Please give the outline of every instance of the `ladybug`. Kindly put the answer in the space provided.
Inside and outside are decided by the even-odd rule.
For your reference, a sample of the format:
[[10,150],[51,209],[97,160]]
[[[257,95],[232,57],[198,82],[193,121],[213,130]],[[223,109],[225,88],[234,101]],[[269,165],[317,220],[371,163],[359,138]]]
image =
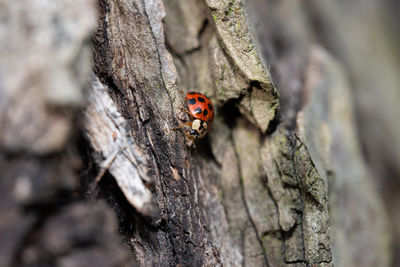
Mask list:
[[195,140],[203,138],[211,129],[212,124],[214,119],[214,108],[212,103],[210,99],[201,93],[192,91],[187,92],[185,99],[188,107],[183,110],[190,115],[191,122],[184,123],[173,129],[174,130],[180,129],[185,126],[191,126],[191,129],[189,133],[185,133],[190,139]]

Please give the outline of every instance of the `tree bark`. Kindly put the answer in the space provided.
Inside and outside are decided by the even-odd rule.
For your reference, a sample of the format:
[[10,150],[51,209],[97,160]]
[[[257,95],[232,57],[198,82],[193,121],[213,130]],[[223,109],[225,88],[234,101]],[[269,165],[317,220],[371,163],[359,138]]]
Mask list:
[[[102,94],[97,101],[91,101],[85,121],[89,140],[99,158],[107,159],[119,151],[109,169],[130,203],[137,212],[131,226],[134,231],[124,233],[133,252],[143,265],[241,265],[254,266],[309,265],[333,265],[333,254],[338,266],[388,264],[386,226],[385,220],[367,222],[356,229],[351,226],[368,214],[385,218],[381,204],[362,160],[354,130],[348,79],[340,64],[324,49],[314,44],[312,40],[290,35],[285,25],[281,25],[282,33],[272,28],[263,47],[273,47],[272,41],[283,36],[299,41],[298,45],[267,53],[265,58],[273,60],[280,97],[258,50],[241,1],[164,1],[135,1],[101,1],[99,30],[94,38],[94,64],[96,77],[92,87],[92,95]],[[194,149],[188,146],[182,133],[170,130],[186,118],[179,108],[185,105],[178,91],[199,90],[211,97],[217,108],[217,115],[213,130],[205,141],[199,142]],[[278,22],[281,18],[272,14],[273,10],[286,9],[278,4],[266,13]],[[253,2],[248,9],[255,16],[258,2]],[[345,214],[360,212],[348,221],[342,221]],[[123,165],[129,165],[132,171],[124,171]],[[365,250],[377,252],[365,256]],[[106,120],[112,112],[114,121]],[[332,239],[337,246],[334,255]],[[362,239],[375,241],[358,243]],[[100,109],[96,115],[92,108]],[[165,27],[161,22],[165,15]]]
[[[1,147],[0,170],[6,170],[2,188],[10,206],[25,207],[23,211],[0,209],[1,216],[13,218],[0,227],[12,244],[0,250],[1,266],[16,266],[46,263],[55,265],[142,266],[390,266],[390,232],[383,204],[364,161],[356,129],[349,75],[341,61],[320,44],[313,34],[314,30],[301,3],[289,1],[236,0],[230,1],[204,0],[98,0],[97,28],[92,36],[92,72],[88,67],[86,38],[95,26],[95,3],[89,0],[84,2],[91,14],[86,16],[77,4],[66,21],[74,23],[74,14],[82,20],[77,24],[86,26],[60,40],[60,46],[69,40],[70,54],[49,53],[49,59],[39,71],[40,85],[24,88],[24,82],[15,87],[8,77],[0,89],[8,101],[0,101]],[[185,138],[184,131],[171,130],[190,118],[182,110],[186,102],[181,93],[190,90],[201,91],[213,101],[216,111],[213,128],[204,139],[194,143]],[[11,64],[4,73],[22,75],[17,81],[26,81],[23,77],[32,77],[31,68],[23,67],[27,74],[15,71]],[[21,54],[25,47],[18,47],[12,58],[29,63],[29,57]],[[58,7],[45,13],[51,18],[69,12]],[[45,59],[50,47],[37,42],[40,57]],[[117,226],[127,249],[118,241]],[[104,200],[113,208],[114,214],[103,204]],[[46,31],[57,34],[59,24],[55,23],[55,31]],[[324,10],[321,5],[311,11]],[[21,132],[22,124],[29,130]],[[91,80],[85,88],[86,77]],[[35,23],[33,29],[42,29]],[[27,10],[20,6],[21,14]]]

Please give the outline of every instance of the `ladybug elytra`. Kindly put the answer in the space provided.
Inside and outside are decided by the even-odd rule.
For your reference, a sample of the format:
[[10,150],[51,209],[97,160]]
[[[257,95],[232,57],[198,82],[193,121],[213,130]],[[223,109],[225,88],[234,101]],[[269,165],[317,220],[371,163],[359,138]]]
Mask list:
[[191,129],[189,133],[185,133],[189,138],[194,140],[203,138],[210,130],[214,119],[214,108],[212,103],[209,98],[199,92],[189,91],[186,95],[185,100],[188,108],[183,110],[190,115],[191,121],[180,125],[176,128],[173,129],[175,130],[179,129],[185,126],[191,126]]

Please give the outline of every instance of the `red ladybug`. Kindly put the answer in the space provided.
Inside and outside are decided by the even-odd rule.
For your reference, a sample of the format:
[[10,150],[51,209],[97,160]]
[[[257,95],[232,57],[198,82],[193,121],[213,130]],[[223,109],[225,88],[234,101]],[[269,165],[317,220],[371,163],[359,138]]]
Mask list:
[[180,125],[176,128],[173,129],[175,130],[179,129],[185,126],[191,126],[191,131],[185,134],[191,139],[200,139],[204,137],[206,133],[210,131],[214,118],[214,108],[212,103],[209,98],[199,92],[189,91],[186,95],[185,99],[187,102],[187,109],[183,110],[190,115],[191,121]]

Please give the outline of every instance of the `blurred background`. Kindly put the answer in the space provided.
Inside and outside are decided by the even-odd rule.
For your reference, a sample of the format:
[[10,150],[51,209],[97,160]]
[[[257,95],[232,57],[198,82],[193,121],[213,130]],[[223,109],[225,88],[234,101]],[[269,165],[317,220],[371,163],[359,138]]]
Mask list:
[[[305,66],[295,66],[305,60],[297,60],[292,58],[305,58],[310,45],[315,43],[324,47],[336,58],[345,70],[350,81],[352,97],[357,124],[357,132],[364,158],[372,175],[374,183],[384,201],[390,219],[393,241],[393,257],[392,266],[400,266],[400,117],[400,2],[393,0],[362,0],[340,1],[318,0],[292,1],[274,1],[248,0],[247,5],[250,19],[254,24],[266,60],[271,67],[273,77],[277,66],[289,56],[295,69],[300,69]],[[284,78],[278,78],[278,86],[285,83]],[[367,218],[371,220],[379,220],[383,218]],[[283,91],[280,96],[288,98]],[[286,52],[280,54],[279,49]],[[270,41],[276,37],[274,43]]]
[[[248,0],[247,5],[249,16],[255,27],[262,50],[273,76],[281,61],[286,61],[285,57],[291,57],[291,63],[295,70],[304,67],[295,65],[305,60],[292,59],[298,57],[305,57],[310,45],[317,44],[328,50],[343,67],[349,78],[357,125],[357,132],[363,156],[372,175],[374,183],[384,201],[390,219],[393,255],[392,266],[400,266],[400,108],[400,2],[393,0],[361,0],[341,1],[319,0],[291,1],[276,1]],[[284,78],[278,77],[277,85],[291,86],[285,84]],[[370,220],[379,220],[384,218],[366,218]],[[288,97],[281,91],[281,98]],[[276,37],[274,43],[270,41]]]
[[[134,261],[126,248],[121,244],[116,221],[108,206],[100,201],[93,202],[85,198],[80,179],[93,169],[84,165],[87,150],[80,148],[85,145],[80,134],[79,115],[84,103],[84,94],[91,71],[90,51],[91,47],[90,33],[96,31],[97,15],[97,2],[93,0],[71,2],[66,0],[20,1],[0,0],[0,258],[0,266],[90,266],[95,261],[104,266],[130,266]],[[289,66],[294,76],[298,75],[301,84],[301,74],[306,66],[310,46],[319,45],[328,51],[342,66],[349,78],[357,125],[357,133],[364,158],[377,189],[384,202],[390,223],[389,233],[392,239],[391,266],[400,266],[400,40],[400,0],[352,0],[342,1],[320,0],[247,0],[246,7],[262,52],[281,93],[283,111],[292,109],[291,95],[299,85],[281,75],[283,68]],[[295,114],[285,113],[290,121]],[[369,220],[379,220],[383,218],[365,218]]]

